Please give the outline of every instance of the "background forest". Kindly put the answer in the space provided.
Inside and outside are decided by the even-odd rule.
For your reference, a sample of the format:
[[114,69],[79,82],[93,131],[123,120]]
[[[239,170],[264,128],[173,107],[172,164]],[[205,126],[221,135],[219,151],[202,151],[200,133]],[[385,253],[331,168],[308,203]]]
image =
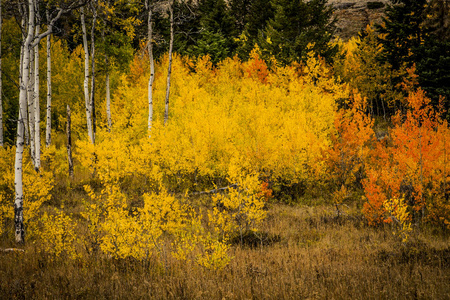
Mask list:
[[446,299],[450,293],[450,190],[449,161],[450,55],[449,2],[445,0],[400,0],[363,2],[362,9],[380,11],[383,20],[365,26],[358,35],[342,41],[336,31],[336,12],[346,5],[317,0],[79,1],[0,1],[0,125],[0,296],[7,298],[240,298],[423,298]]

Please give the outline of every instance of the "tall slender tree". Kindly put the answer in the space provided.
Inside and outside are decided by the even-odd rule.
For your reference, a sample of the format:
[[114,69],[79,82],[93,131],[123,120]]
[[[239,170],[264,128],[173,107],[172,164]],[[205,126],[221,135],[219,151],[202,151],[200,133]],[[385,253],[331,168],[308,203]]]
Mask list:
[[170,17],[170,32],[169,53],[168,52],[169,59],[168,70],[167,79],[166,92],[165,101],[165,105],[164,124],[166,125],[168,121],[169,115],[169,99],[171,82],[172,60],[172,56],[174,37],[174,21],[173,4],[173,0],[168,0],[169,11]]
[[4,142],[3,131],[3,98],[2,94],[3,90],[2,79],[2,53],[1,49],[2,43],[2,26],[3,22],[2,15],[2,5],[1,0],[0,1],[0,147],[3,147]]
[[90,57],[88,44],[86,27],[85,18],[84,7],[81,7],[81,21],[83,40],[83,47],[85,55],[84,66],[84,89],[85,105],[86,113],[87,127],[89,139],[91,143],[95,143],[95,137],[93,131],[93,124],[92,117],[93,113],[92,110],[92,106],[89,89],[89,65]]
[[[110,84],[110,66],[109,56],[107,52],[105,52],[105,70],[106,74],[105,74],[106,104],[106,109],[107,119],[108,131],[111,132],[112,126],[111,109],[111,105]],[[105,42],[105,30],[103,27],[102,32],[102,38],[104,44]],[[103,25],[106,26],[106,24]]]
[[95,99],[95,83],[96,85],[95,76],[95,49],[96,51],[95,44],[95,31],[97,20],[97,0],[93,0],[91,3],[91,7],[93,15],[91,30],[91,54],[90,52],[91,58],[91,83],[90,98],[90,102],[92,117],[92,130],[93,138],[92,143],[96,144],[95,143],[96,129],[96,122]]
[[27,32],[23,36],[21,48],[21,55],[19,77],[19,115],[17,123],[17,135],[16,144],[15,163],[14,167],[15,173],[15,187],[14,216],[15,238],[17,243],[25,243],[25,233],[23,209],[23,201],[24,197],[23,188],[23,155],[25,140],[24,138],[27,115],[27,105],[28,89],[30,80],[30,69],[32,66],[30,62],[33,52],[34,47],[37,47],[41,39],[51,34],[55,23],[61,16],[65,12],[71,10],[70,6],[77,4],[74,2],[65,9],[61,8],[56,8],[56,14],[49,23],[46,31],[41,33],[35,33],[35,11],[37,0],[28,0],[25,7],[20,7],[23,28],[22,32]]
[[[28,77],[27,95],[28,115],[29,142],[30,146],[30,154],[33,165],[35,164],[35,148],[36,150],[35,141],[35,108],[34,99],[35,101],[34,92],[34,82],[35,78],[34,73],[34,47],[30,47],[30,49],[24,51],[29,51],[30,60],[29,64],[28,73],[22,75]],[[34,33],[33,36],[34,39]]]
[[25,243],[25,234],[23,210],[23,192],[22,165],[24,146],[24,123],[23,118],[26,118],[27,114],[26,110],[27,102],[27,91],[29,78],[30,56],[30,48],[34,35],[34,4],[33,0],[28,0],[28,9],[27,32],[26,37],[22,44],[23,56],[21,68],[22,69],[20,81],[19,106],[20,112],[17,127],[16,154],[15,155],[15,192],[14,213],[15,235],[15,239],[17,243]]
[[149,60],[150,68],[150,75],[148,83],[148,103],[149,107],[148,122],[148,134],[150,138],[152,125],[153,117],[153,87],[155,72],[153,53],[153,45],[152,47],[153,39],[153,33],[152,14],[153,8],[151,3],[149,3],[149,0],[145,0],[145,7],[148,12],[148,17],[147,21],[148,29],[147,33],[148,45]]
[[[35,145],[34,156],[35,154],[34,166],[35,170],[39,172],[40,166],[40,107],[40,100],[39,93],[40,95],[39,85],[40,81],[39,74],[39,44],[36,44],[34,48],[34,86],[33,91],[34,113],[34,128],[35,138],[34,136]],[[35,37],[38,37],[40,33],[40,26],[38,22],[35,27]],[[36,2],[35,6],[35,10],[38,14],[38,6]]]
[[[51,65],[51,37],[50,33],[47,37],[46,46],[47,64],[47,94],[46,101],[47,99],[46,106],[46,146],[49,147],[51,143],[51,110],[52,96],[52,92]],[[46,12],[47,23],[48,22],[50,22],[50,17],[49,10],[47,7]]]

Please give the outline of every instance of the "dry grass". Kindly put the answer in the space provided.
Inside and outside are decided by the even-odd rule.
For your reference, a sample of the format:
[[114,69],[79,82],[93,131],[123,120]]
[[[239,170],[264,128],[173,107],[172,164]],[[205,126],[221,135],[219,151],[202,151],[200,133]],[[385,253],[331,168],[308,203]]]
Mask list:
[[[273,205],[263,229],[262,244],[257,246],[237,245],[232,248],[233,261],[222,271],[210,271],[191,263],[172,261],[165,268],[151,259],[147,263],[131,260],[115,261],[99,254],[89,256],[80,261],[60,260],[53,261],[34,250],[33,245],[26,245],[26,253],[0,253],[0,299],[153,299],[369,299],[450,299],[450,252],[448,236],[429,232],[423,228],[405,245],[398,243],[388,228],[368,228],[355,209],[348,209],[349,216],[336,218],[331,207],[323,206],[312,207]],[[247,244],[253,244],[248,236]],[[1,246],[8,246],[5,240]]]

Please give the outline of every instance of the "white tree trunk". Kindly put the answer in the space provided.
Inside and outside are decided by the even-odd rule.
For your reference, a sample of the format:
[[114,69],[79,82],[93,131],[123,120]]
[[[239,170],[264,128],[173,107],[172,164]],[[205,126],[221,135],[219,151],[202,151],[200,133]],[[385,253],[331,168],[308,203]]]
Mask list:
[[85,8],[81,7],[81,20],[83,39],[83,46],[85,54],[85,68],[84,89],[85,103],[88,135],[91,143],[94,143],[94,139],[92,127],[92,116],[90,100],[89,95],[89,52],[87,40],[87,37],[85,21],[84,9]]
[[[39,91],[40,93],[39,86],[40,81],[39,78],[39,43],[34,48],[34,91],[33,95],[34,101],[34,109],[35,117],[34,115],[35,126],[34,130],[35,134],[35,158],[34,167],[37,172],[40,168],[40,102]],[[40,32],[40,25],[36,25],[35,30],[35,37],[39,36]]]
[[[24,48],[24,41],[21,46],[20,56],[19,71],[19,90],[20,88],[20,83],[22,82],[24,74],[23,75],[23,70]],[[19,110],[19,119],[22,119],[24,123],[24,127],[25,143],[27,145],[29,145],[29,141],[28,122],[28,117],[22,117],[20,109]],[[22,34],[22,40],[25,41],[26,37],[25,33],[27,21],[24,16],[26,16],[26,13],[21,10],[20,10],[22,15],[23,15],[21,22]],[[26,113],[27,109],[25,109]],[[21,6],[18,7],[21,8]]]
[[[17,135],[15,161],[15,190],[14,213],[15,239],[17,243],[25,243],[25,234],[23,210],[23,163],[24,137],[26,125],[27,113],[27,100],[30,75],[30,57],[31,49],[37,46],[40,40],[44,37],[52,33],[52,29],[55,23],[60,17],[62,13],[71,9],[58,9],[58,14],[52,19],[46,32],[34,36],[35,25],[34,21],[35,17],[35,12],[36,0],[28,0],[27,5],[28,10],[26,36],[23,36],[23,42],[21,48],[21,55],[19,75],[19,116],[17,124]],[[22,17],[22,32],[25,32],[25,19],[26,12],[21,9]]]
[[30,153],[33,165],[35,164],[35,116],[34,93],[34,66],[33,68],[34,62],[34,54],[33,49],[30,44],[29,48],[23,51],[28,52],[29,58],[29,64],[28,73],[24,74],[24,76],[28,76],[27,101],[28,107],[28,124],[30,140]]
[[71,128],[71,113],[69,105],[67,105],[67,123],[66,127],[67,139],[67,147],[68,157],[69,175],[72,179],[74,175],[73,167],[72,150]]
[[[108,132],[111,132],[112,127],[111,108],[110,84],[110,74],[109,61],[109,57],[107,53],[105,51],[105,64],[106,76],[105,80],[106,98],[106,111],[108,127]],[[105,31],[106,30],[102,29],[102,38],[104,44],[105,42]],[[104,23],[104,27],[106,27],[107,26],[105,20]]]
[[3,110],[2,85],[2,55],[1,51],[2,29],[2,7],[1,0],[0,1],[0,147],[3,147],[4,142],[3,133]]
[[[46,146],[49,147],[51,143],[51,105],[52,97],[51,74],[51,35],[48,35],[47,38],[46,50],[47,58],[47,93],[46,116]],[[47,21],[50,21],[49,12],[47,9],[46,13],[47,17]]]
[[33,0],[28,0],[28,7],[29,11],[28,16],[28,28],[27,35],[23,43],[23,59],[21,67],[23,76],[20,79],[19,106],[20,112],[17,127],[17,135],[15,161],[15,197],[14,208],[15,238],[17,243],[25,243],[25,234],[23,210],[23,176],[22,172],[24,144],[24,125],[25,123],[23,119],[27,116],[26,110],[27,102],[27,91],[29,78],[30,56],[30,45],[33,39],[34,27],[34,5]]
[[92,4],[93,16],[91,31],[91,54],[90,52],[91,58],[91,84],[90,99],[90,103],[92,118],[92,137],[93,135],[92,143],[95,144],[96,128],[96,122],[95,99],[95,30],[97,18],[97,13],[95,5],[95,3],[90,3]]
[[174,1],[168,0],[170,16],[170,34],[169,55],[169,62],[167,78],[166,94],[165,101],[165,107],[164,124],[166,125],[169,115],[169,99],[170,89],[171,79],[172,59],[172,55],[174,36],[174,26],[173,7],[172,8],[173,2]]
[[155,72],[153,55],[153,51],[152,42],[153,38],[152,15],[152,4],[148,4],[148,0],[146,0],[145,5],[148,12],[148,50],[149,54],[150,72],[150,76],[148,84],[148,103],[149,107],[148,124],[148,132],[150,138],[151,132],[153,116],[153,85]]
[[[110,86],[110,78],[109,69],[107,65],[107,68],[106,79],[106,108],[108,127],[108,131],[111,132],[112,125],[111,110],[111,105]],[[108,57],[106,57],[106,63],[108,66],[109,60],[108,62]]]

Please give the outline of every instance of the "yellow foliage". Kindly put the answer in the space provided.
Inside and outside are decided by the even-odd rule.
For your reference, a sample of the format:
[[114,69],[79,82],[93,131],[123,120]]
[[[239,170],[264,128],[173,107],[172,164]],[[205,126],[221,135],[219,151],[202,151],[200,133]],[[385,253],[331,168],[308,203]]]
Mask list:
[[265,204],[263,195],[261,192],[261,184],[256,174],[250,174],[246,175],[241,169],[231,166],[229,172],[230,176],[229,181],[234,183],[236,187],[230,188],[227,194],[218,194],[213,197],[214,208],[208,213],[209,224],[213,229],[216,234],[221,240],[227,242],[234,234],[239,233],[241,237],[244,232],[250,231],[257,232],[260,225],[266,216]]
[[411,225],[411,217],[408,211],[408,206],[405,202],[403,198],[393,197],[395,198],[387,199],[383,202],[383,207],[385,208],[388,215],[388,219],[384,221],[389,223],[393,223],[394,229],[393,234],[399,237],[404,244],[407,241],[412,230]]
[[[264,63],[255,56],[248,62],[242,64],[237,57],[227,59],[214,69],[208,57],[199,58],[195,65],[190,61],[178,56],[174,57],[169,124],[162,126],[164,87],[164,65],[157,65],[154,87],[154,119],[150,143],[141,140],[139,148],[145,147],[146,157],[140,156],[139,161],[145,160],[146,164],[137,163],[136,168],[149,174],[156,164],[167,179],[187,188],[196,188],[184,180],[189,177],[209,178],[225,177],[230,159],[237,158],[242,167],[261,173],[267,173],[274,178],[284,178],[293,183],[308,179],[310,170],[322,170],[315,167],[321,149],[327,148],[330,143],[329,133],[333,125],[336,99],[347,96],[347,90],[336,84],[323,63],[311,55],[302,77],[292,67],[279,67],[272,71],[264,69]],[[122,98],[113,109],[118,118],[115,122],[115,128],[122,136],[145,139],[148,108],[146,89],[147,77],[143,76],[130,80],[123,76],[118,96]],[[124,141],[133,144],[130,150],[134,155],[138,152],[134,146],[136,142]],[[248,76],[249,67],[256,75]],[[195,72],[190,72],[190,68],[195,68]]]
[[[25,226],[27,230],[27,235],[34,238],[34,229],[39,221],[40,209],[43,203],[51,199],[51,191],[53,188],[53,178],[52,173],[42,170],[38,173],[35,171],[29,157],[29,152],[26,148],[24,152],[22,171],[23,169],[23,180],[24,202],[23,204],[25,220]],[[15,147],[4,147],[0,149],[0,172],[3,176],[0,176],[0,215],[3,220],[13,220],[14,216],[14,171]],[[3,226],[3,221],[0,226]]]
[[227,253],[229,249],[229,245],[221,241],[211,237],[207,237],[204,243],[204,248],[205,254],[198,256],[197,261],[200,265],[213,270],[218,270],[222,269],[230,262],[231,258]]
[[382,111],[375,111],[378,99],[386,103],[391,108],[397,107],[403,100],[403,95],[395,89],[394,77],[404,74],[404,70],[399,71],[399,74],[395,74],[388,63],[379,63],[379,57],[383,49],[382,45],[379,43],[377,34],[372,26],[368,25],[366,29],[366,36],[361,39],[358,37],[353,37],[345,43],[341,41],[339,43],[340,52],[334,63],[335,74],[350,85],[351,89],[357,89],[363,97],[367,97],[371,114],[378,113],[376,114],[387,113]]
[[40,250],[54,257],[59,257],[66,254],[69,259],[76,259],[79,255],[76,250],[76,246],[77,238],[75,232],[75,225],[73,219],[62,211],[63,207],[61,210],[57,210],[55,214],[49,214],[46,212],[40,217],[35,230],[35,236],[36,238],[34,242]]

